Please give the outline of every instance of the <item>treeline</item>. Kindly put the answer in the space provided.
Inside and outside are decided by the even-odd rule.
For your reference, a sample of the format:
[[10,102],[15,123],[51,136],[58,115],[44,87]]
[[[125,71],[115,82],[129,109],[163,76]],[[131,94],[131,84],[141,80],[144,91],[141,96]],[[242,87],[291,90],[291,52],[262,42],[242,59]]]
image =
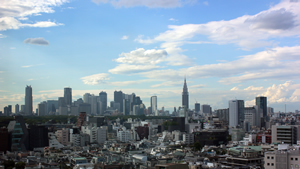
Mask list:
[[[77,116],[61,115],[52,115],[48,116],[23,116],[26,124],[33,125],[45,123],[47,122],[55,124],[56,123],[67,123],[69,118],[71,123],[73,123],[77,121]],[[171,117],[167,116],[156,116],[134,115],[121,115],[119,116],[105,116],[105,120],[106,119],[110,121],[114,121],[118,118],[122,121],[126,121],[130,118],[135,119],[137,118],[141,120],[152,119],[171,119]],[[7,127],[10,121],[14,120],[15,119],[11,116],[0,116],[0,127]],[[92,116],[91,116],[89,117],[94,117]]]

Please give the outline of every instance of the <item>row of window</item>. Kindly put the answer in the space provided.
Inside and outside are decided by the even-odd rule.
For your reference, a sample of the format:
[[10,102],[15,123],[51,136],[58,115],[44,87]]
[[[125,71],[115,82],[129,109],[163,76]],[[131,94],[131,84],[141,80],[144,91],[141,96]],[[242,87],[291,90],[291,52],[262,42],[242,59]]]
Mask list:
[[[291,161],[295,161],[293,160],[298,161],[298,158],[295,158],[291,157]],[[270,156],[267,156],[267,159],[270,159]],[[272,159],[274,159],[273,155],[271,158]]]
[[[267,166],[270,166],[270,163],[267,163]],[[271,163],[271,166],[274,166],[274,163]]]

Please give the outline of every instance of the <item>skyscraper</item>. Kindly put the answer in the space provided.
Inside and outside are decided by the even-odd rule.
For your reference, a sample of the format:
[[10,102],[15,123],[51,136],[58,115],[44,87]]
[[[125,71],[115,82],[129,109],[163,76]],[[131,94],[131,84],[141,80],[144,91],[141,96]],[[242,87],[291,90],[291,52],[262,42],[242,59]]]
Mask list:
[[114,94],[114,102],[119,103],[120,104],[120,108],[119,112],[123,112],[123,95],[122,91],[115,91]]
[[15,113],[18,114],[19,112],[19,105],[17,103],[15,106]]
[[182,95],[182,106],[186,108],[188,111],[189,107],[189,97],[188,90],[186,82],[186,77],[184,80],[184,83]]
[[33,105],[32,101],[33,103],[32,92],[32,87],[30,86],[26,86],[25,91],[25,114],[27,115],[31,115],[33,111]]
[[237,125],[243,126],[244,118],[245,118],[244,115],[244,100],[230,100],[229,103],[229,126],[232,127],[239,126]]
[[267,116],[267,97],[259,96],[260,97],[256,97],[256,105],[260,107],[261,110],[262,108],[262,112],[263,114],[262,115],[265,119]]
[[150,101],[151,103],[151,113],[155,113],[157,110],[157,96],[152,96]]
[[70,105],[71,107],[72,103],[72,88],[67,87],[65,88],[64,89],[64,97],[66,105]]
[[195,112],[198,113],[200,112],[200,103],[195,103]]
[[102,90],[99,94],[101,105],[101,107],[100,114],[104,114],[104,113],[107,109],[107,93],[103,91]]

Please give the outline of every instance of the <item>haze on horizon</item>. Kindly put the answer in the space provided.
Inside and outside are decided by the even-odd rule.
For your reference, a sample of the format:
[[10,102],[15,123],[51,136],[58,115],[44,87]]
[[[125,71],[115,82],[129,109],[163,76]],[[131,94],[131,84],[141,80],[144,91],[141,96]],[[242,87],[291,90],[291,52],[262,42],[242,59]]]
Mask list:
[[24,104],[25,90],[26,85],[32,85],[34,111],[39,102],[56,99],[63,96],[63,89],[68,86],[72,88],[73,101],[82,97],[86,92],[97,95],[102,91],[107,91],[109,101],[113,100],[113,91],[120,90],[127,94],[134,93],[139,96],[148,108],[151,96],[156,95],[158,99],[158,108],[165,107],[168,111],[181,105],[181,94],[185,75],[189,92],[189,106],[192,110],[196,101],[201,104],[209,104],[213,109],[228,108],[228,100],[236,99],[245,100],[245,106],[254,106],[256,96],[267,96],[268,107],[273,107],[275,112],[284,111],[284,105],[287,104],[287,111],[294,111],[299,108],[300,98],[300,1],[294,0],[238,1],[162,0],[93,0],[89,1],[69,0],[2,0],[0,8],[0,108],[11,105],[20,104]]

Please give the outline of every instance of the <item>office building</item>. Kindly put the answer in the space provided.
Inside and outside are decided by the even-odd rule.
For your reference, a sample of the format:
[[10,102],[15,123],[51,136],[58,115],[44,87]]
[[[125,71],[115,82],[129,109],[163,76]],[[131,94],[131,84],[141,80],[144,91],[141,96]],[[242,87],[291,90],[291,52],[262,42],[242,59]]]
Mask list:
[[123,111],[124,115],[129,115],[130,113],[130,100],[128,99],[123,99]]
[[101,104],[100,115],[103,115],[107,109],[107,93],[103,91],[102,90],[99,94]]
[[29,139],[29,150],[31,150],[31,151],[35,148],[43,148],[49,146],[48,133],[48,128],[41,126],[32,125],[28,127]]
[[229,103],[229,126],[232,127],[238,126],[238,125],[242,127],[244,123],[244,100],[230,100]]
[[15,107],[15,113],[18,114],[19,112],[19,104],[16,104]]
[[85,93],[83,97],[84,104],[85,103],[90,103],[90,98],[91,94],[89,93]]
[[21,105],[21,111],[19,111],[24,113],[25,111],[25,105]]
[[12,105],[8,105],[8,114],[11,114],[12,112]]
[[66,105],[67,105],[71,106],[72,104],[72,88],[67,87],[65,88],[64,89],[64,97]]
[[9,109],[6,105],[4,108],[4,116],[9,116]]
[[188,111],[189,109],[189,95],[187,86],[186,81],[186,77],[184,80],[184,83],[182,95],[182,106],[186,108]]
[[54,113],[57,111],[55,110],[59,108],[58,105],[58,100],[47,100],[47,102],[46,115],[50,113]]
[[195,113],[200,113],[200,103],[195,103]]
[[272,142],[275,143],[281,143],[293,145],[291,144],[297,144],[297,141],[300,140],[300,125],[283,125],[275,124],[277,125],[272,125]]
[[280,147],[286,145],[278,145],[278,149],[281,149],[279,150],[265,152],[264,157],[264,168],[267,169],[299,169],[300,167],[300,152],[298,148],[296,149],[290,149],[286,148],[282,149]]
[[25,124],[25,120],[24,120],[23,116],[14,116],[15,121],[10,121],[7,128],[8,128],[8,132],[11,133],[11,151],[25,151],[29,150],[29,134],[27,128]]
[[66,106],[65,102],[66,104],[65,99],[64,97],[58,97],[58,108],[61,107],[66,107]]
[[155,113],[157,109],[157,96],[152,96],[150,100],[151,104],[151,114],[155,114]]
[[216,113],[220,121],[225,121],[223,122],[229,123],[229,108],[225,109],[220,109],[216,110]]
[[119,103],[120,104],[120,108],[119,110],[118,108],[119,112],[123,112],[123,95],[122,91],[114,91],[114,101],[115,103]]
[[251,107],[245,107],[244,112],[245,116],[245,120],[243,120],[249,122],[250,127],[255,126],[259,128],[261,127],[261,119],[260,114],[261,116],[262,110],[259,106],[255,106]]
[[38,104],[38,116],[43,116],[48,115],[46,112],[47,109],[46,108],[47,103],[45,102],[40,102],[42,103]]
[[26,86],[25,91],[25,114],[28,115],[32,115],[33,109],[33,104],[32,91],[32,87],[30,86]]
[[254,104],[258,106],[262,109],[263,113],[262,111],[262,117],[266,118],[267,116],[267,97],[259,96],[260,97],[256,97],[256,104]]
[[202,105],[201,106],[201,114],[211,114],[211,109],[210,105],[204,104]]
[[64,144],[62,145],[67,146],[69,142],[69,129],[63,128],[61,130],[57,130],[55,133],[56,136],[59,143]]

